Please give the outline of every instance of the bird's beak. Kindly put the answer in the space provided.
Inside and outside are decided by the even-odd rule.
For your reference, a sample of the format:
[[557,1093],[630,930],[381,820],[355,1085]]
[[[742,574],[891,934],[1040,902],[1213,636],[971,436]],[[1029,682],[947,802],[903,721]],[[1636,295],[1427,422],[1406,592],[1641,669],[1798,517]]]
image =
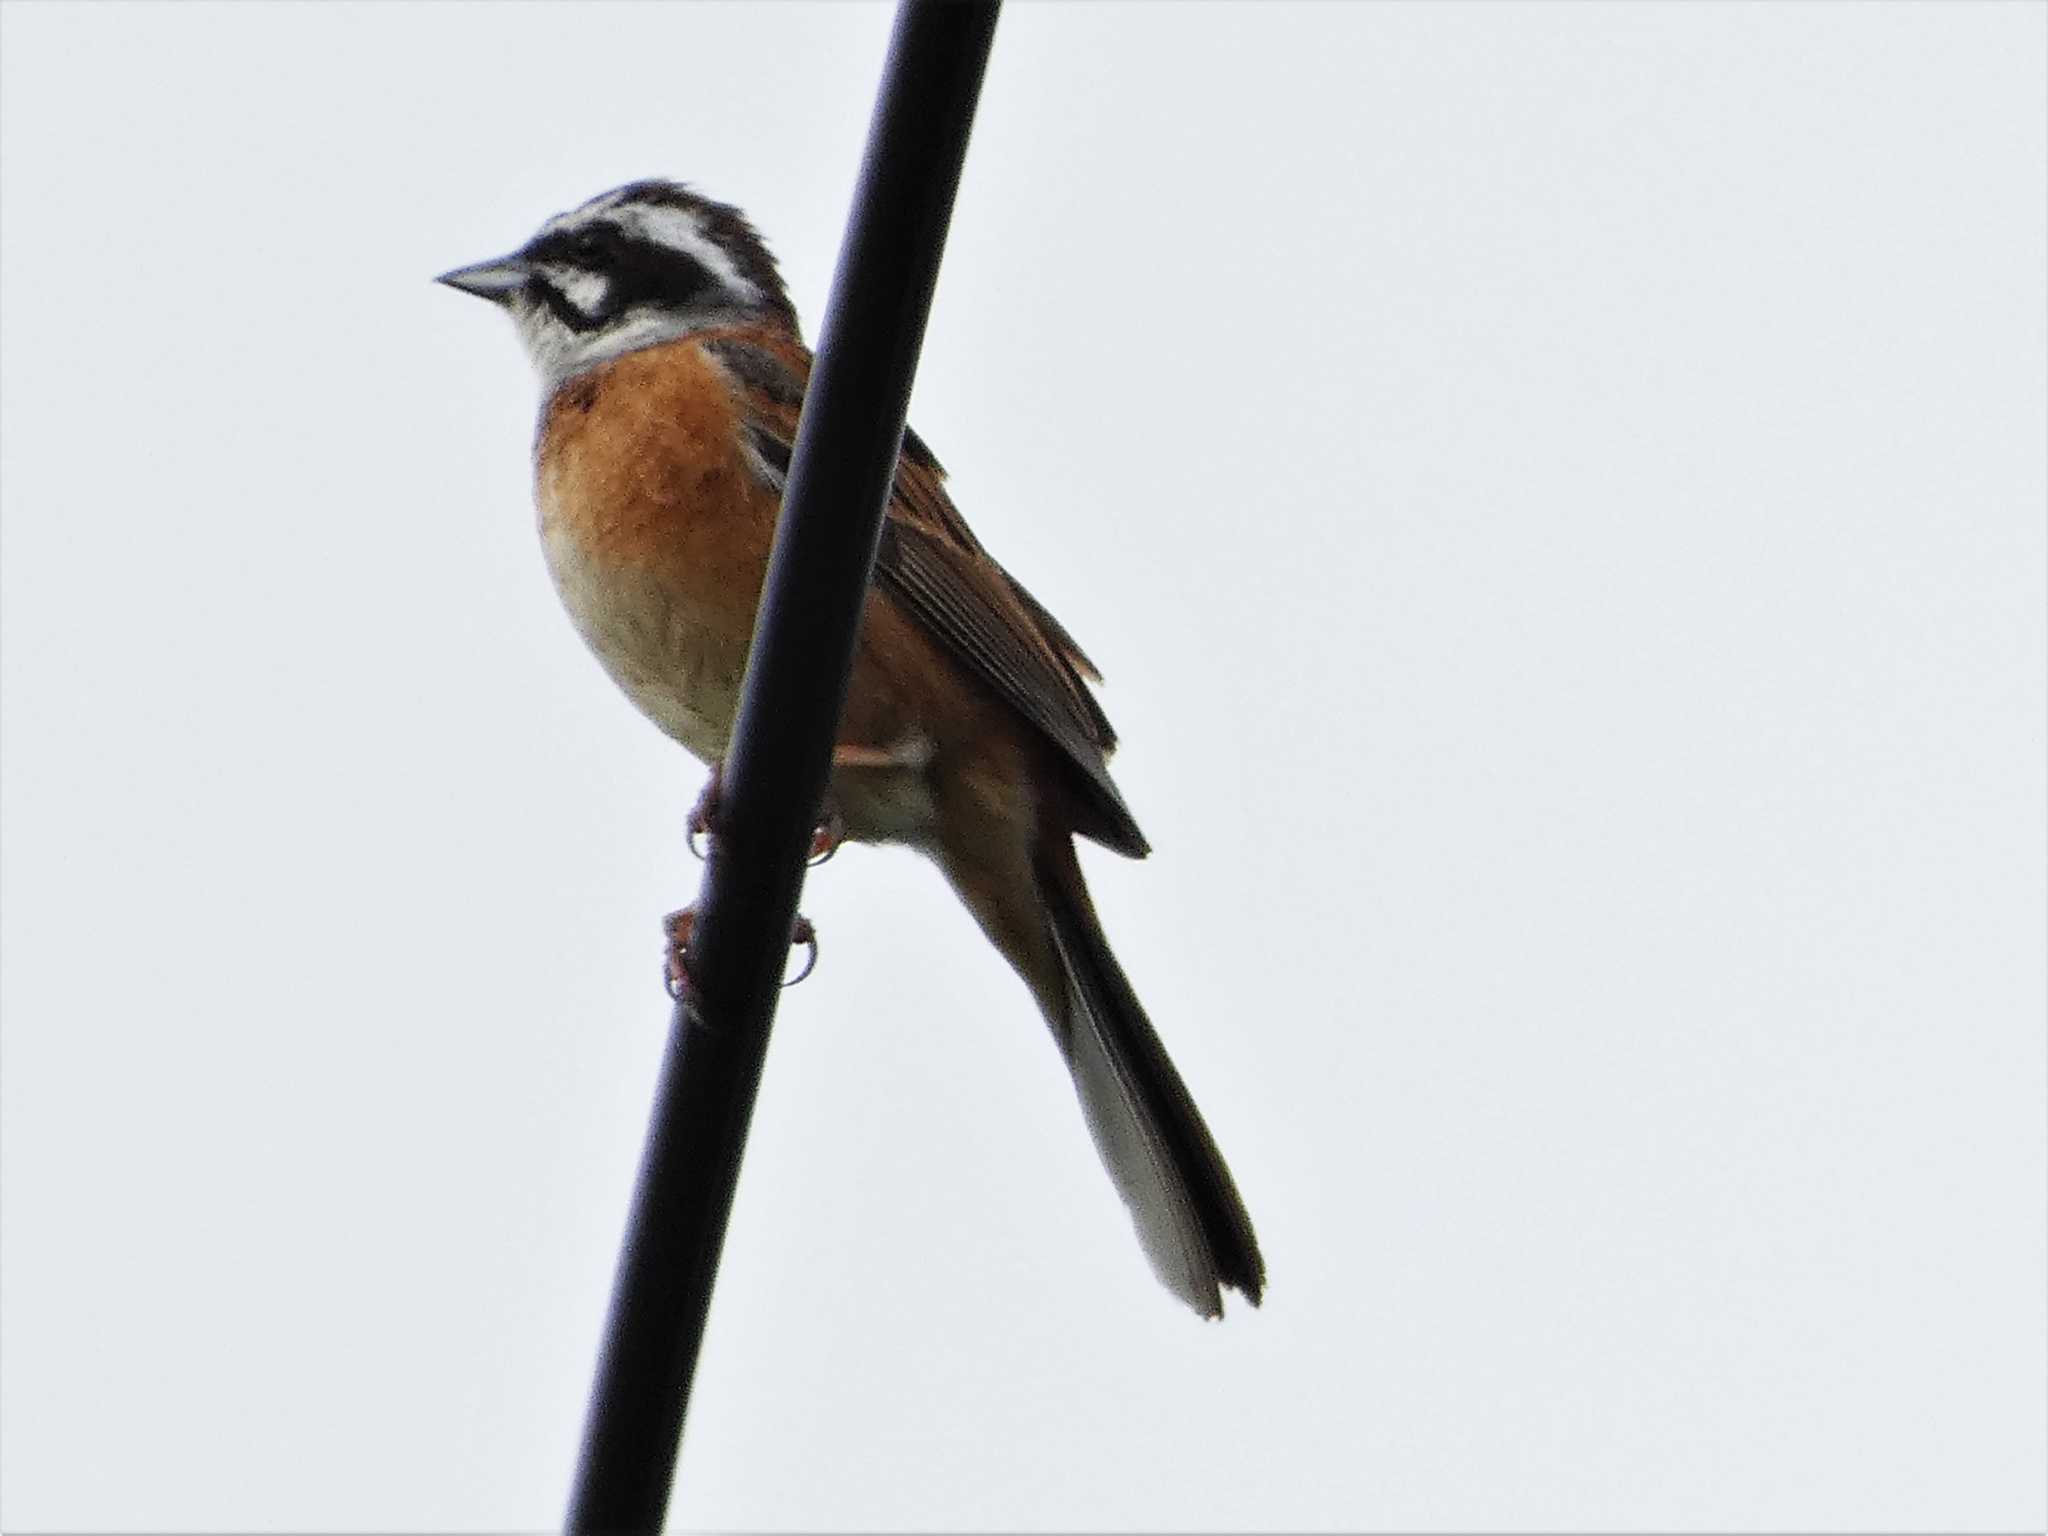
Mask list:
[[486,261],[446,272],[435,278],[437,282],[501,305],[506,303],[525,286],[530,273],[526,263],[516,254]]

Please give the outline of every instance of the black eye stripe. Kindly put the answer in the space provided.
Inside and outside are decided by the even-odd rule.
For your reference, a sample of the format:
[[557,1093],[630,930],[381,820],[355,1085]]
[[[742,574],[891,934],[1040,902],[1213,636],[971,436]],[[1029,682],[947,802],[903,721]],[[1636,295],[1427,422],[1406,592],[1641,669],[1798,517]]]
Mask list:
[[[606,225],[587,225],[582,229],[559,229],[528,245],[522,254],[537,270],[531,286],[556,320],[574,332],[590,332],[640,304],[684,308],[720,286],[707,266],[686,252]],[[595,313],[586,313],[563,289],[574,286],[549,277],[549,268],[569,268],[602,276],[605,285]]]
[[535,264],[550,263],[579,263],[582,253],[579,249],[583,236],[564,232],[555,232],[530,241],[521,254],[527,260]]
[[[627,288],[614,296],[620,304],[702,303],[707,293],[725,293],[734,309],[768,315],[794,326],[796,318],[775,262],[758,233],[739,210],[696,193],[681,184],[658,179],[644,179],[612,190],[559,218],[568,224],[535,237],[520,254],[535,262],[554,262],[629,278]],[[671,211],[684,214],[697,233],[716,249],[715,268],[710,271],[685,253],[653,242],[633,231]]]
[[[555,231],[532,242],[523,253],[527,260],[542,269],[539,280],[543,298],[553,313],[577,330],[587,329],[639,304],[681,305],[691,303],[716,286],[714,275],[695,257],[658,242],[624,232],[609,224],[594,224],[577,230]],[[565,266],[601,274],[608,280],[599,314],[584,315],[546,279],[545,267]]]
[[637,239],[623,239],[615,246],[609,266],[622,304],[653,302],[686,303],[700,296],[716,282],[709,270],[694,257],[655,242]]

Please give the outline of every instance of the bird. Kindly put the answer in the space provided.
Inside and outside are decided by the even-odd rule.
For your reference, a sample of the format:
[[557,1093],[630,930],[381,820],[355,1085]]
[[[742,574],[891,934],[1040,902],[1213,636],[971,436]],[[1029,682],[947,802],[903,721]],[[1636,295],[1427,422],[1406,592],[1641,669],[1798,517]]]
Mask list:
[[[1161,1283],[1202,1317],[1221,1317],[1226,1289],[1258,1305],[1266,1270],[1253,1225],[1222,1155],[1103,932],[1076,854],[1077,837],[1137,858],[1150,848],[1107,769],[1118,738],[1090,687],[1101,674],[1072,636],[981,544],[951,500],[942,466],[915,431],[906,427],[868,592],[827,795],[833,839],[905,845],[928,856],[1032,995],[1070,1071],[1087,1127]],[[717,768],[729,743],[773,533],[812,362],[777,262],[745,213],[673,180],[648,178],[613,189],[553,217],[513,253],[454,269],[436,280],[507,312],[539,377],[541,403],[533,453],[539,529],[547,566],[574,628],[642,715],[714,771],[691,825],[716,827]]]

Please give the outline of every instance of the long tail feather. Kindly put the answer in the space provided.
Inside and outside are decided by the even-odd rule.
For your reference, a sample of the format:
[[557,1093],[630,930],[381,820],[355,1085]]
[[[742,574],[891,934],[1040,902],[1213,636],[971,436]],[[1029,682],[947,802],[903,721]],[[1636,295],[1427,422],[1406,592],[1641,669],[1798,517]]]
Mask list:
[[1221,1316],[1221,1287],[1235,1288],[1256,1306],[1264,1289],[1264,1264],[1248,1214],[1203,1119],[1109,946],[1092,906],[1070,838],[1058,835],[1040,844],[1035,870],[1067,988],[1064,1046],[1090,1131],[1131,1215],[1148,1258],[1162,1282],[1203,1316]]

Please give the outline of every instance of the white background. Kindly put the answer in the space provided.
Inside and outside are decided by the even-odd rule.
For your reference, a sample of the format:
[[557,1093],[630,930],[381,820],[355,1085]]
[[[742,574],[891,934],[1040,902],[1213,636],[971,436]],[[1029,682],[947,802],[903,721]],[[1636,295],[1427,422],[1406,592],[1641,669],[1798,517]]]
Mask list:
[[[852,849],[810,882],[823,965],[783,1006],[717,1299],[674,1511],[680,1527],[2039,1528],[2044,1508],[2044,922],[2046,14],[2040,5],[1128,7],[1013,8],[1001,26],[913,413],[982,535],[1104,663],[1125,788],[1159,853],[1089,862],[1109,929],[1234,1163],[1272,1268],[1266,1308],[1203,1326],[1152,1282],[1029,1002],[931,872],[908,855]],[[633,176],[671,173],[746,206],[777,246],[808,322],[821,310],[890,17],[862,7],[6,7],[0,80],[4,661],[2,1521],[11,1529],[534,1529],[558,1521],[664,1023],[656,918],[696,889],[680,826],[702,775],[616,696],[557,612],[530,529],[531,381],[503,318],[427,279],[518,243],[542,217]]]

